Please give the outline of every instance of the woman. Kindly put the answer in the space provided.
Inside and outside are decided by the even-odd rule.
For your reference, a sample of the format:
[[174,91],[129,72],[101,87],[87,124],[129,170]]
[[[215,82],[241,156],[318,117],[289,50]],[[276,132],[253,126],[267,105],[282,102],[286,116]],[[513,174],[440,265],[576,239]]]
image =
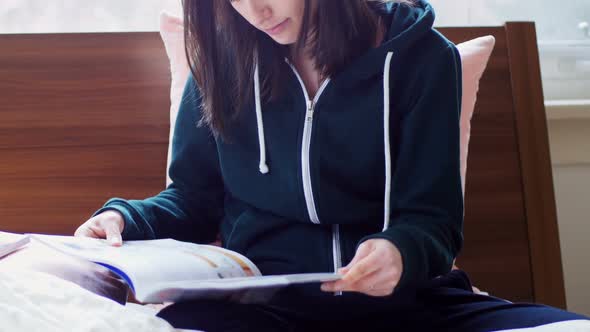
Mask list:
[[462,245],[463,204],[459,168],[459,117],[461,94],[461,64],[456,46],[432,28],[435,12],[425,0],[397,3],[369,0],[282,0],[184,1],[186,52],[193,73],[187,82],[176,124],[170,173],[173,183],[157,196],[142,200],[111,199],[75,232],[79,236],[106,237],[119,246],[122,239],[172,238],[203,243],[212,242],[220,232],[222,246],[245,254],[266,274],[338,271],[344,278],[337,282],[286,288],[265,305],[248,305],[210,301],[176,303],[158,314],[177,327],[208,330],[311,330],[315,328],[426,330],[471,331],[523,327],[580,317],[545,306],[521,305],[473,293],[468,279],[462,271],[448,273]]

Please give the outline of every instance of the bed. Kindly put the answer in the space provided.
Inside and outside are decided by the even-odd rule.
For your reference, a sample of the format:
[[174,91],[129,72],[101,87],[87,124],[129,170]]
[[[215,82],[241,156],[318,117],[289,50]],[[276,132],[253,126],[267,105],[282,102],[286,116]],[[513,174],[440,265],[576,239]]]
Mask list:
[[[0,35],[0,70],[3,78],[0,82],[0,145],[2,160],[0,164],[0,230],[14,232],[35,232],[69,235],[111,196],[139,199],[156,194],[164,188],[169,131],[170,81],[169,62],[158,32],[126,32],[122,33],[93,33]],[[481,82],[472,125],[465,193],[465,245],[456,263],[470,275],[476,286],[494,295],[514,301],[539,302],[565,309],[565,295],[547,131],[534,22],[509,22],[502,26],[488,27],[450,27],[438,29],[456,44],[485,34],[496,37],[496,46]]]

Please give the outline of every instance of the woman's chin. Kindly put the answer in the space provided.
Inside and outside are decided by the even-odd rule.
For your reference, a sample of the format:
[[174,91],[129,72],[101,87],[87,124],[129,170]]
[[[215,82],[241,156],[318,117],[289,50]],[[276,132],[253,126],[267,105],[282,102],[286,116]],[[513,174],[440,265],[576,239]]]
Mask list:
[[272,39],[279,44],[284,45],[290,45],[295,43],[296,42],[296,38],[291,38],[280,36],[271,36]]

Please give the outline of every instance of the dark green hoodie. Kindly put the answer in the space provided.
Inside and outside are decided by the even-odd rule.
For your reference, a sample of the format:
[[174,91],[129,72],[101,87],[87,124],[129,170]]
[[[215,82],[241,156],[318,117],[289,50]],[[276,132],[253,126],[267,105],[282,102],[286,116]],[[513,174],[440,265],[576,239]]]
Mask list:
[[[333,271],[351,261],[359,244],[369,238],[383,238],[391,241],[402,253],[403,273],[397,289],[411,287],[449,271],[462,245],[463,202],[459,169],[459,119],[461,95],[461,63],[456,47],[432,27],[435,15],[427,1],[419,0],[415,7],[393,4],[379,10],[389,25],[387,36],[380,46],[369,50],[323,84],[311,102],[295,69],[286,60],[282,68],[289,73],[285,94],[280,100],[256,106],[259,96],[243,110],[239,123],[231,128],[232,144],[216,139],[206,126],[198,127],[200,96],[195,82],[188,78],[175,127],[170,174],[173,183],[156,196],[142,200],[111,199],[95,215],[107,209],[117,209],[125,218],[123,239],[173,238],[201,243],[213,242],[219,230],[223,246],[246,255],[266,274],[276,274]],[[307,294],[317,300],[324,297],[317,286]],[[349,296],[363,297],[346,293],[329,301],[343,301]]]

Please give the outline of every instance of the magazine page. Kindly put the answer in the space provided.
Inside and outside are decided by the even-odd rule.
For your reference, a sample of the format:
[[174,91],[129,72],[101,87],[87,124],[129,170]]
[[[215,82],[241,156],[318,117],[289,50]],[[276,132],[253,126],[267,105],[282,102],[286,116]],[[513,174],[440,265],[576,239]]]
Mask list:
[[106,240],[68,236],[59,236],[35,234],[31,234],[31,238],[64,253],[83,258],[104,265],[120,275],[128,282],[130,287],[135,294],[142,293],[142,288],[152,289],[152,284],[182,280],[198,280],[256,276],[260,276],[260,271],[252,262],[242,255],[219,247],[177,241],[172,239],[136,241],[125,241],[121,247],[113,247]]
[[192,280],[157,283],[151,285],[151,289],[142,289],[142,293],[136,294],[138,300],[144,303],[151,303],[174,302],[185,300],[198,298],[221,299],[243,303],[262,303],[268,301],[279,289],[288,285],[306,283],[332,281],[340,279],[340,275],[333,273],[306,273],[304,274],[296,274],[248,277],[241,277],[226,279]]
[[7,255],[17,250],[25,245],[30,241],[29,236],[14,233],[2,232],[0,230],[0,259]]

